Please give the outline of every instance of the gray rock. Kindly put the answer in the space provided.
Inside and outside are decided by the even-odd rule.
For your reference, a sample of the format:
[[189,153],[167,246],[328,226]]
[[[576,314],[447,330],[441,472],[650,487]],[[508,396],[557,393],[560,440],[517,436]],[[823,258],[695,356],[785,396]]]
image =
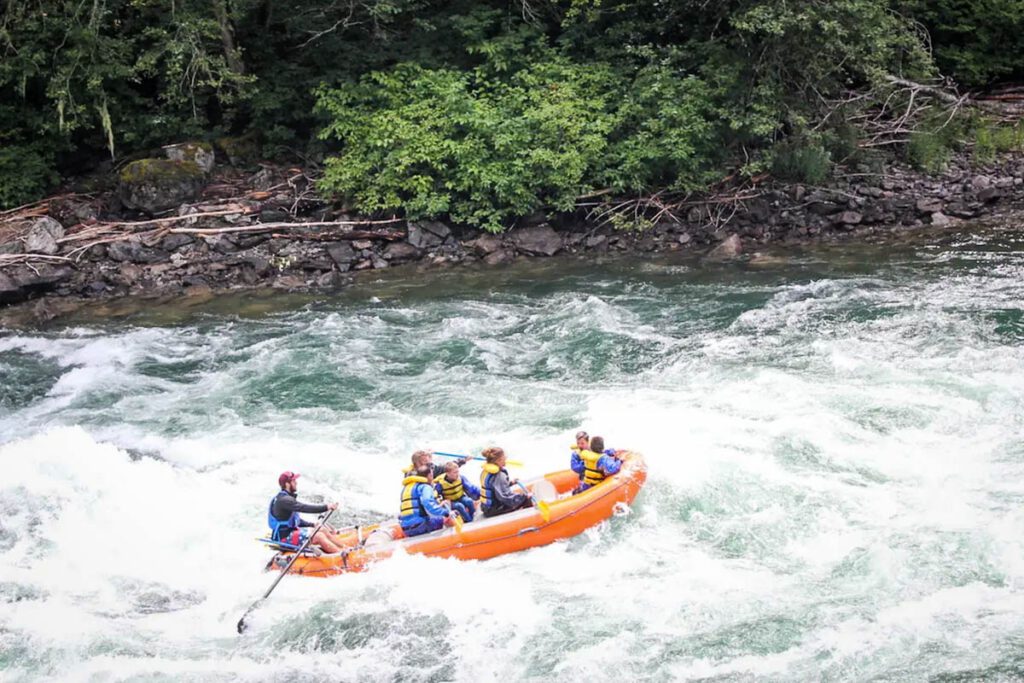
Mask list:
[[988,176],[984,175],[974,176],[970,184],[970,189],[976,193],[988,188],[992,185],[992,179]]
[[940,211],[943,209],[944,203],[940,198],[930,198],[926,197],[917,200],[916,205],[917,211],[923,214],[932,214]]
[[992,186],[984,188],[977,192],[978,199],[983,202],[989,202],[993,201],[1001,196],[1002,192],[998,187]]
[[859,224],[863,221],[863,216],[860,212],[854,211],[843,211],[838,217],[836,221],[838,224],[845,225],[854,225]]
[[486,264],[491,266],[510,263],[514,260],[514,254],[510,249],[501,248],[489,254],[483,259]]
[[148,248],[136,241],[119,241],[107,245],[107,257],[115,261],[137,263],[157,263],[169,260],[170,253],[160,249]]
[[0,274],[0,304],[9,304],[24,301],[36,295],[44,293],[71,279],[74,273],[70,267],[62,266],[37,265],[32,269],[26,267],[14,268],[5,268]]
[[420,250],[410,244],[403,242],[395,242],[388,245],[383,252],[383,258],[393,263],[401,263],[417,259],[420,255]]
[[815,201],[808,206],[808,211],[817,215],[830,215],[838,212],[842,209],[844,205],[829,201]]
[[[424,222],[420,223],[409,223],[408,230],[407,242],[414,247],[418,249],[425,250],[438,246],[443,243],[450,232],[447,227],[442,224],[433,222]],[[448,230],[446,234],[442,235],[436,234],[439,232],[444,232],[440,229]],[[432,229],[427,229],[428,225]]]
[[329,256],[340,268],[344,267],[346,271],[357,258],[356,252],[348,242],[337,242],[327,246],[326,251]]
[[502,247],[502,240],[499,236],[492,234],[485,234],[470,242],[474,251],[478,256],[483,257],[495,252]]
[[64,237],[64,227],[54,219],[48,216],[43,216],[34,220],[25,237],[24,248],[27,253],[35,253],[53,255],[59,251],[57,240]]
[[683,233],[677,238],[677,242],[681,245],[685,245],[691,243],[694,237],[689,233]]
[[513,232],[510,237],[511,242],[522,252],[533,255],[552,256],[562,249],[562,241],[559,235],[548,225],[520,229]]
[[0,254],[19,254],[23,253],[23,243],[19,240],[14,240],[12,241],[0,244]]
[[190,161],[179,162],[166,159],[143,159],[128,164],[119,174],[119,194],[122,204],[127,208],[142,211],[152,215],[171,209],[196,198],[203,184],[204,174],[198,165]]
[[178,234],[171,234],[163,238],[160,243],[161,248],[168,251],[174,251],[188,245],[192,244],[195,240],[190,235],[180,233]]
[[585,241],[585,246],[590,249],[596,248],[604,245],[608,238],[604,235],[594,235],[589,237]]
[[735,258],[742,253],[742,243],[740,237],[735,234],[731,234],[720,243],[708,254],[707,258],[714,260],[725,260]]
[[933,226],[940,227],[950,226],[955,220],[941,212],[936,212],[931,215],[931,222]]
[[162,147],[165,155],[169,160],[180,162],[192,162],[204,173],[209,173],[213,168],[215,161],[215,155],[213,147],[206,143],[186,142]]

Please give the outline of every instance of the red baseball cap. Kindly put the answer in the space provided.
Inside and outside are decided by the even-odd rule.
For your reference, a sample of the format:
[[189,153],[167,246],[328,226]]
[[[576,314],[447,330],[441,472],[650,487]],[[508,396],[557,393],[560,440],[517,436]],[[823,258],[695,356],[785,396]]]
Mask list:
[[290,471],[285,471],[278,477],[279,486],[283,487],[286,482],[295,480],[300,476],[298,473],[294,473]]

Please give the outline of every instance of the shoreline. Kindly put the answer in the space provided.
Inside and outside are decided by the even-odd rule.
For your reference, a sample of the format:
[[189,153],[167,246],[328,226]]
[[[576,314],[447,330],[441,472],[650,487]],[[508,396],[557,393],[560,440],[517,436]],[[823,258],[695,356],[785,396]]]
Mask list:
[[[494,267],[525,259],[565,256],[691,254],[714,260],[749,259],[762,249],[855,240],[884,240],[942,230],[962,223],[983,224],[1012,220],[1024,211],[1024,154],[1014,154],[983,167],[973,165],[961,154],[942,175],[927,175],[896,164],[877,174],[866,171],[841,175],[820,186],[773,181],[686,203],[686,214],[664,218],[643,231],[624,231],[573,216],[533,217],[498,235],[436,221],[372,220],[350,215],[312,196],[309,176],[294,169],[265,168],[251,177],[232,168],[211,176],[197,201],[180,204],[173,216],[128,220],[112,192],[97,196],[63,195],[39,202],[29,215],[0,216],[0,324],[20,326],[47,323],[89,306],[131,298],[163,303],[264,290],[307,293],[330,292],[350,286],[364,274],[402,266],[403,277],[416,278],[426,269],[469,265]],[[218,197],[227,185],[234,196]]]

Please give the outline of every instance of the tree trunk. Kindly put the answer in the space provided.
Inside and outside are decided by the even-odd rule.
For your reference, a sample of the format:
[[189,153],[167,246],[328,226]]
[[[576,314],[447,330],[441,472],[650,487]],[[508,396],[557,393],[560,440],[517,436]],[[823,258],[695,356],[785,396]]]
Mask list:
[[245,66],[235,42],[234,31],[231,23],[226,0],[212,0],[214,14],[220,28],[222,45],[228,66],[235,73],[241,75],[245,74]]

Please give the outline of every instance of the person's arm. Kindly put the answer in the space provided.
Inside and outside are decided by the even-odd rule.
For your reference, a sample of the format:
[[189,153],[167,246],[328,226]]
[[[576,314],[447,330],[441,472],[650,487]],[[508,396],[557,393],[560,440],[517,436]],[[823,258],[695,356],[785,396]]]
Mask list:
[[423,507],[431,517],[449,517],[450,511],[438,502],[434,490],[432,486],[427,485],[419,487],[419,500]]
[[462,480],[463,487],[466,493],[471,499],[475,500],[479,500],[480,496],[480,489],[476,486],[470,483],[467,478],[463,475]]
[[598,468],[604,472],[604,474],[609,476],[616,474],[620,471],[622,465],[622,461],[606,451],[598,461]]
[[515,507],[523,504],[526,497],[524,494],[514,494],[511,489],[509,478],[506,472],[500,471],[493,479],[493,486],[496,500],[505,505]]
[[279,499],[276,504],[277,510],[281,513],[288,515],[294,512],[302,513],[317,514],[327,512],[329,508],[327,504],[307,504],[298,502],[296,498],[291,496],[284,496]]
[[570,464],[572,471],[578,474],[582,474],[585,469],[585,465],[577,450],[573,448],[572,452]]

